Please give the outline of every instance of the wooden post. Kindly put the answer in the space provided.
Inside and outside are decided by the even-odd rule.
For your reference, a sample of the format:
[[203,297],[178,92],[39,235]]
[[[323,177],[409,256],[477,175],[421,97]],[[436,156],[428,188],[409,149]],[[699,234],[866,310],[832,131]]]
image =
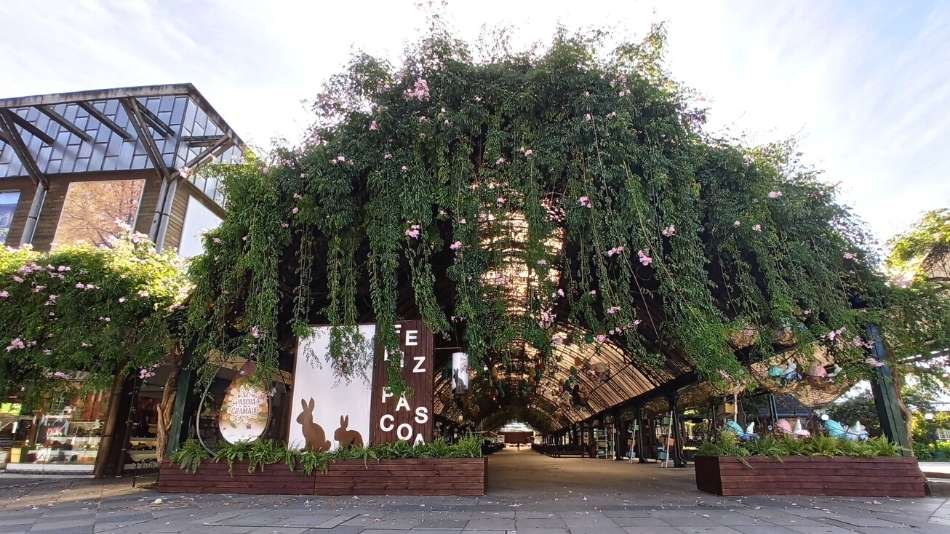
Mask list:
[[166,447],[166,457],[170,457],[180,446],[183,438],[187,432],[188,426],[185,422],[186,407],[190,400],[192,383],[194,372],[190,369],[182,368],[178,373],[178,375],[175,386],[174,407],[172,411],[171,418]]
[[907,426],[901,412],[897,389],[898,385],[894,383],[892,371],[886,363],[886,350],[877,325],[869,324],[866,330],[868,338],[873,345],[871,351],[874,359],[885,364],[875,368],[875,378],[872,382],[871,388],[881,426],[882,431],[889,440],[898,444],[902,449],[901,454],[907,456],[912,455],[911,445],[907,432]]
[[622,410],[617,409],[614,414],[615,440],[615,460],[623,460],[627,454],[627,435],[628,437],[627,422],[623,419]]
[[638,463],[642,464],[646,463],[645,453],[644,432],[644,425],[642,417],[642,410],[640,405],[636,405],[634,408],[634,420],[636,424],[636,430],[634,436],[634,448],[638,457]]
[[675,394],[667,396],[672,418],[671,424],[672,430],[672,436],[674,440],[674,446],[671,452],[673,461],[674,467],[686,467],[686,463],[683,454],[683,439],[681,425],[681,418],[678,412],[677,398]]

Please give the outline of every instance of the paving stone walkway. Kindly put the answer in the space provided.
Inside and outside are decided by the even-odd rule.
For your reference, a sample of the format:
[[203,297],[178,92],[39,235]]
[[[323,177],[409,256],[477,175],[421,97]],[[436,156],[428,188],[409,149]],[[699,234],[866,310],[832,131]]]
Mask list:
[[386,497],[312,498],[308,497],[160,494],[147,487],[132,488],[129,479],[102,481],[56,478],[35,479],[18,476],[0,476],[0,533],[111,533],[318,534],[322,533],[405,534],[487,533],[496,534],[607,534],[622,533],[667,534],[698,533],[745,534],[774,533],[950,533],[950,502],[943,498],[901,499],[778,497],[721,498],[696,491],[691,469],[675,470],[646,465],[573,458],[552,459],[527,451],[504,451],[489,459],[488,495],[481,497]]

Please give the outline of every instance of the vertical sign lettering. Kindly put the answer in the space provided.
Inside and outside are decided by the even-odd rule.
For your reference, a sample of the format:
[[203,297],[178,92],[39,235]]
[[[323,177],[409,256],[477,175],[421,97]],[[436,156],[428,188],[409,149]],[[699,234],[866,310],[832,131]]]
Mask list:
[[[407,441],[413,444],[428,442],[431,438],[433,425],[432,403],[433,399],[433,334],[421,320],[400,321],[395,325],[402,354],[388,354],[378,346],[373,373],[371,415],[370,444],[379,444],[400,441]],[[389,390],[387,372],[388,358],[401,358],[402,375],[410,393],[398,397]]]

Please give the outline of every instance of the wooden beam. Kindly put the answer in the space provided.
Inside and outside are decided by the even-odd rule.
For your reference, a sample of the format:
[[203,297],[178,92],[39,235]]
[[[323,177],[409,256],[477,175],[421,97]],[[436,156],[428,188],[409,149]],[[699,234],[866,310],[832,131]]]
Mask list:
[[221,135],[209,135],[205,136],[182,136],[180,140],[192,147],[207,146],[213,145],[227,136]]
[[68,120],[62,115],[56,111],[53,107],[45,105],[37,105],[36,108],[41,112],[46,115],[52,120],[74,135],[75,135],[87,143],[92,143],[93,139],[84,131]]
[[45,175],[41,172],[39,168],[19,134],[16,130],[14,117],[16,117],[15,113],[8,109],[0,109],[0,130],[3,134],[7,143],[13,148],[14,152],[32,179],[35,185],[42,185],[48,188],[48,181]]
[[129,117],[129,121],[133,126],[138,136],[139,141],[141,141],[153,166],[163,180],[170,180],[170,173],[150,131],[146,124],[145,120],[140,112],[141,107],[134,98],[121,98],[120,102]]
[[182,175],[182,171],[187,169],[189,173],[195,169],[214,157],[219,153],[223,152],[232,145],[232,141],[228,137],[220,136],[220,139],[214,144],[206,148],[196,156],[187,162],[183,168],[176,170],[172,175],[172,179]]
[[6,136],[6,134],[2,131],[0,131],[0,142],[6,143],[7,144],[11,144],[11,143]]
[[41,140],[44,143],[50,146],[54,145],[55,141],[53,138],[27,120],[23,118],[11,110],[5,109],[4,111],[8,113],[10,118],[14,123]]
[[164,123],[158,116],[153,113],[144,105],[136,99],[130,99],[135,103],[144,119],[149,125],[153,129],[166,138],[174,136],[175,132],[170,126]]
[[99,110],[90,102],[81,101],[75,103],[81,108],[87,112],[90,116],[94,118],[104,126],[111,130],[125,140],[128,141],[132,141],[132,135]]

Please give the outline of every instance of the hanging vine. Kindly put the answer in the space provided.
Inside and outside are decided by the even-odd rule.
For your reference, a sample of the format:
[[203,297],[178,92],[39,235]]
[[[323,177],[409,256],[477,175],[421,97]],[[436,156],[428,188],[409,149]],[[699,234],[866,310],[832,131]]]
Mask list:
[[[436,334],[456,336],[466,346],[475,368],[524,365],[511,352],[522,341],[540,356],[534,362],[538,375],[559,342],[558,324],[587,331],[584,343],[618,345],[632,361],[659,367],[671,355],[688,360],[701,376],[715,382],[740,381],[746,372],[728,338],[733,331],[751,324],[761,335],[750,356],[762,360],[776,355],[773,332],[791,332],[801,342],[819,342],[829,347],[850,372],[863,372],[864,345],[860,307],[873,306],[882,287],[859,227],[812,172],[795,161],[789,145],[753,148],[710,138],[702,131],[703,113],[688,106],[688,93],[670,79],[662,64],[663,29],[658,27],[643,41],[605,49],[606,35],[558,35],[543,52],[511,53],[503,43],[484,60],[475,60],[467,46],[438,28],[410,50],[399,68],[367,55],[356,55],[346,70],[331,79],[315,104],[316,122],[303,148],[284,153],[268,166],[252,159],[237,169],[223,170],[230,214],[221,227],[207,236],[208,254],[191,267],[197,286],[192,303],[192,325],[207,347],[255,358],[265,372],[277,366],[284,316],[301,336],[307,324],[328,323],[335,326],[331,354],[341,374],[354,372],[359,321],[376,322],[383,347],[398,348],[393,323],[402,318],[423,318]],[[514,290],[525,299],[512,306]]]

